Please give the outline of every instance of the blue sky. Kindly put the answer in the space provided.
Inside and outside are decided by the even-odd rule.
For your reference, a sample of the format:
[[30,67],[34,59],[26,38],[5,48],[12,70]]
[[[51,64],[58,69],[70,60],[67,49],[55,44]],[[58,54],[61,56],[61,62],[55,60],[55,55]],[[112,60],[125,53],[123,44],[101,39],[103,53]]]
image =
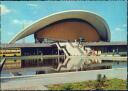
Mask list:
[[[127,6],[126,1],[75,1],[77,2],[71,1],[19,1],[3,1],[0,6],[1,8],[1,42],[3,43],[7,43],[16,33],[20,32],[23,27],[31,24],[37,20],[51,14],[62,11],[69,10],[85,10],[93,12],[103,17],[109,26],[111,33],[111,41],[127,41]],[[31,35],[25,38],[26,43],[27,42],[34,42],[34,40],[33,35]],[[18,41],[20,42],[24,41],[22,40]]]

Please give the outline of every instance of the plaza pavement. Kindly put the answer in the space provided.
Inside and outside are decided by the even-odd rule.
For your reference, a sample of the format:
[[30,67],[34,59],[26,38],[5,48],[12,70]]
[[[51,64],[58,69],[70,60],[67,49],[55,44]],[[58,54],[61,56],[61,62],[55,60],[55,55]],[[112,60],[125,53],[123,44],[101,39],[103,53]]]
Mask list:
[[[127,68],[115,68],[113,69],[98,70],[82,71],[73,72],[59,73],[44,74],[33,76],[28,76],[24,77],[24,76],[19,77],[7,78],[1,78],[1,90],[47,90],[47,87],[46,89],[45,85],[56,84],[68,83],[77,82],[85,81],[90,80],[96,80],[98,74],[106,75],[106,77],[110,79],[113,78],[117,78],[126,80],[127,78]],[[6,80],[7,79],[9,80]]]

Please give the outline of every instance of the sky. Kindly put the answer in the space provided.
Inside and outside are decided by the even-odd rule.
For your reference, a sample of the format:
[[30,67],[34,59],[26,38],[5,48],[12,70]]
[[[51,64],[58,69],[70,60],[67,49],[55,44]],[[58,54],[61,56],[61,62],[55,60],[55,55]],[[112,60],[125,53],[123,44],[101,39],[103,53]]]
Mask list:
[[[26,27],[30,25],[39,19],[49,15],[55,13],[67,10],[83,10],[93,12],[104,18],[104,19],[107,23],[110,29],[111,35],[111,41],[127,41],[127,5],[126,1],[4,1],[2,2],[1,0],[1,6],[0,4],[1,12],[1,30],[0,28],[1,36],[1,42],[3,43],[7,43],[18,33],[24,28],[22,27]],[[22,38],[20,41],[17,42],[22,42],[24,41],[29,43],[34,41],[33,35],[31,35],[27,37],[23,40]]]

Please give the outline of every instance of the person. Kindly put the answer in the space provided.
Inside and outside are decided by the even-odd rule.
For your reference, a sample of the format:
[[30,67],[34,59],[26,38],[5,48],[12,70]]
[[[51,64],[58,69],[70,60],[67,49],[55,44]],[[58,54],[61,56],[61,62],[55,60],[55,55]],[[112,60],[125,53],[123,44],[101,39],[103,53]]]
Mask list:
[[119,53],[118,48],[117,47],[116,52],[118,55]]
[[79,40],[80,45],[81,45],[82,39],[82,37],[80,37]]
[[113,48],[113,56],[115,54],[115,50]]
[[75,44],[77,44],[77,40],[75,38]]
[[77,39],[78,46],[78,48],[80,44],[80,40],[78,39]]

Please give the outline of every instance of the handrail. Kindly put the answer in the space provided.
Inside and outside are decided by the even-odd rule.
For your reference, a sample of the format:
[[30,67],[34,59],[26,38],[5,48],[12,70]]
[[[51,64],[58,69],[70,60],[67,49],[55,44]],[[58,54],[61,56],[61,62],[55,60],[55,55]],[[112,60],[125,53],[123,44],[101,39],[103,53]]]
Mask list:
[[59,49],[65,51],[63,52],[67,55],[65,56],[70,56],[70,55],[66,48],[64,47],[62,48],[58,42],[56,44]]
[[64,46],[64,49],[68,55],[69,57],[70,55],[70,54]]

